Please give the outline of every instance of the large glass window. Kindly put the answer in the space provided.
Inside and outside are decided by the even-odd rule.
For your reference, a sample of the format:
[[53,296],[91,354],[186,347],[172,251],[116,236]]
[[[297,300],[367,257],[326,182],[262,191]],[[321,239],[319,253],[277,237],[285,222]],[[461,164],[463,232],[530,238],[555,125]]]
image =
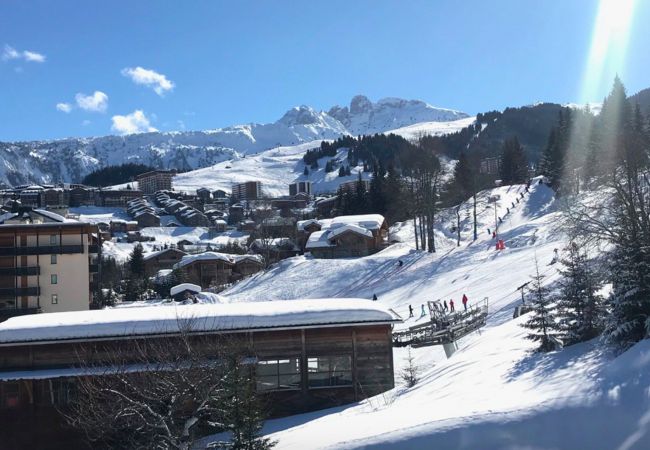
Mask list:
[[291,389],[299,389],[301,380],[300,369],[300,357],[290,357],[292,358],[265,360],[258,361],[256,368],[256,374],[257,390],[262,391]]
[[308,357],[308,383],[309,387],[350,386],[352,381],[351,356],[330,356]]

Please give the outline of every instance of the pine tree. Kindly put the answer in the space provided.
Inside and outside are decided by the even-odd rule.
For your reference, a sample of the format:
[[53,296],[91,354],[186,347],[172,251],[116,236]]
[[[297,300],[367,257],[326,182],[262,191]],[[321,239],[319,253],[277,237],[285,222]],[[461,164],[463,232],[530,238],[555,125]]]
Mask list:
[[597,293],[601,286],[585,254],[575,242],[571,242],[566,249],[567,257],[561,260],[563,267],[559,272],[562,276],[557,302],[560,329],[563,341],[568,345],[589,340],[597,336],[602,332],[605,314],[604,299]]
[[525,183],[528,178],[528,166],[526,157],[523,148],[520,144],[516,135],[513,139],[507,139],[504,143],[501,157],[500,172],[500,176],[504,185],[520,184]]
[[307,166],[304,167],[303,175],[305,176],[309,176],[309,170]]
[[473,201],[473,238],[474,240],[478,239],[477,211],[478,173],[478,163],[475,159],[471,159],[463,152],[461,152],[457,163],[454,170],[454,188],[460,192],[463,198],[471,197]]
[[225,363],[225,373],[223,378],[224,388],[223,410],[225,411],[224,423],[227,429],[232,434],[231,441],[227,448],[234,450],[269,450],[275,446],[275,442],[260,435],[264,419],[259,400],[256,395],[254,378],[248,368],[242,367],[241,360],[243,356],[236,352],[227,356]]
[[145,272],[144,259],[143,249],[142,245],[138,243],[133,249],[130,255],[128,263],[130,273],[132,277],[136,277],[140,278],[145,276]]
[[344,177],[346,174],[345,168],[344,166],[340,166],[338,174],[339,177]]
[[570,134],[570,127],[569,123],[570,117],[570,112],[568,111],[560,111],[559,116],[558,125],[551,130],[547,145],[544,150],[539,165],[539,173],[547,177],[552,188],[558,192],[561,190],[562,179],[564,172],[566,156]]
[[537,259],[535,259],[535,275],[531,277],[531,295],[529,301],[532,307],[528,321],[522,326],[530,330],[527,336],[528,339],[539,343],[538,351],[545,352],[552,351],[555,347],[554,339],[558,336],[558,326],[555,320],[556,314],[556,309],[550,298],[548,289],[543,285],[544,275],[540,275]]

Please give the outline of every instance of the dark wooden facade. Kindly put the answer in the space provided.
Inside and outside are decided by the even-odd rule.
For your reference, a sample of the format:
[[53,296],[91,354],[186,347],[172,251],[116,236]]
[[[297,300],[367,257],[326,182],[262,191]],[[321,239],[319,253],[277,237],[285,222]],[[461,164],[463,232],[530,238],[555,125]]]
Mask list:
[[[243,331],[229,334],[230,338],[245,339],[252,350],[258,389],[271,416],[278,417],[345,404],[378,394],[394,387],[391,323],[376,324],[295,328],[276,330]],[[97,363],[107,360],[107,353],[116,349],[132,348],[128,337],[114,340],[36,343],[19,345],[0,344],[0,449],[5,448],[85,448],[77,432],[66,427],[58,410],[63,409],[75,391],[75,378],[70,376],[48,377],[46,371],[69,368],[77,364],[80,355]],[[207,338],[223,336],[215,333],[201,336],[201,343]],[[138,339],[158,339],[142,337]]]

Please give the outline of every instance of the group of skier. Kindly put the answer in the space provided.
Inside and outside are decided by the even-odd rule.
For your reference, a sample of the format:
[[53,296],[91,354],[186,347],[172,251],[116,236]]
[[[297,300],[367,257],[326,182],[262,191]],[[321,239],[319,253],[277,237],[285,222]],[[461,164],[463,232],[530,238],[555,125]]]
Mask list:
[[[445,298],[442,305],[445,312],[451,313],[455,312],[455,304],[453,300],[454,299],[450,299],[448,303]],[[468,298],[466,294],[463,294],[462,299],[462,303],[465,311],[467,311]],[[409,304],[409,318],[414,316],[414,311],[412,305]],[[423,303],[421,306],[421,317],[424,317],[426,315],[425,306]]]

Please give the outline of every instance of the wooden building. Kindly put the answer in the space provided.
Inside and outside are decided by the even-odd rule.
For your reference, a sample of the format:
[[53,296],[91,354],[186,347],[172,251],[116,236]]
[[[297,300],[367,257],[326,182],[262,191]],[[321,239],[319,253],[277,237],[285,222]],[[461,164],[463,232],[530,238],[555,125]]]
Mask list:
[[[128,351],[135,352],[134,340],[153,341],[164,339],[178,339],[181,325],[186,319],[193,320],[192,330],[194,346],[217,341],[224,337],[244,343],[250,354],[249,366],[255,376],[258,390],[273,417],[306,412],[356,401],[391,389],[394,385],[392,346],[392,325],[401,320],[394,312],[368,300],[346,299],[329,299],[221,304],[202,304],[180,305],[175,308],[151,307],[65,313],[56,317],[47,314],[14,318],[0,325],[0,443],[7,448],[83,448],[80,433],[65,426],[60,412],[75,396],[77,379],[81,376],[106,376],[125,367],[113,367],[109,356],[117,351],[128,361]],[[80,355],[84,355],[85,367],[79,367]],[[88,366],[101,366],[103,371],[92,371]],[[128,370],[148,370],[141,365]]]
[[[335,258],[367,256],[381,250],[387,243],[388,226],[383,216],[376,214],[366,214],[368,215],[341,216],[330,219],[319,220],[320,230],[310,232],[304,249],[318,258]],[[303,230],[303,239],[307,232],[305,226],[310,224],[301,223]]]
[[180,262],[187,253],[177,248],[170,248],[145,254],[143,258],[144,260],[145,271],[146,275],[150,277],[155,275],[160,270],[169,269],[173,269],[174,265]]
[[226,254],[208,251],[203,253],[192,255],[186,255],[178,263],[174,265],[174,269],[180,269],[184,271],[187,281],[198,285],[204,288],[208,288],[218,286],[222,286],[230,282],[234,265],[233,260]]

